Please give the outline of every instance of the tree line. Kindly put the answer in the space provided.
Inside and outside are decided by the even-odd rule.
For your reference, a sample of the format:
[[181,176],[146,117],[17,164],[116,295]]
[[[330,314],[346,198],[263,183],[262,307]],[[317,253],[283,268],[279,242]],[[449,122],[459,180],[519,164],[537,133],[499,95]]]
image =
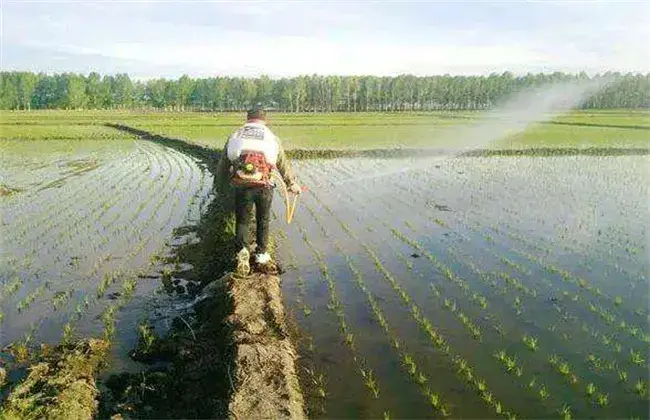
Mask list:
[[214,111],[242,111],[252,103],[259,102],[278,111],[291,112],[468,110],[490,109],[501,100],[516,91],[549,83],[610,78],[614,81],[584,103],[582,108],[597,109],[626,108],[650,108],[650,74],[608,73],[593,76],[565,73],[514,75],[508,72],[486,76],[423,76],[403,75],[391,77],[361,76],[307,75],[289,78],[272,79],[266,76],[256,78],[228,77],[192,78],[185,75],[177,79],[132,80],[127,74],[101,75],[95,72],[85,75],[70,73],[52,74],[13,71],[0,73],[0,109],[24,110],[35,109],[144,109]]

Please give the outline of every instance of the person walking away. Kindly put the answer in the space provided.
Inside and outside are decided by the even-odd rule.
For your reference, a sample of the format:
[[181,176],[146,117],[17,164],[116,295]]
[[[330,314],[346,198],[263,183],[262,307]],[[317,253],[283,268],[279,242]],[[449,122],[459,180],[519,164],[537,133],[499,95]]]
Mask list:
[[253,261],[253,269],[266,274],[277,274],[277,267],[268,250],[269,240],[270,216],[275,185],[270,177],[271,171],[277,170],[286,184],[288,191],[295,194],[300,194],[301,188],[292,173],[291,163],[287,158],[279,139],[268,126],[268,121],[265,110],[258,104],[247,111],[247,122],[229,137],[220,161],[220,165],[228,166],[228,175],[229,183],[234,189],[235,214],[236,218],[236,240],[239,251],[237,255],[237,272],[242,275],[248,275],[251,270],[251,230],[249,224],[252,218],[253,207],[255,207],[256,231],[256,246]]

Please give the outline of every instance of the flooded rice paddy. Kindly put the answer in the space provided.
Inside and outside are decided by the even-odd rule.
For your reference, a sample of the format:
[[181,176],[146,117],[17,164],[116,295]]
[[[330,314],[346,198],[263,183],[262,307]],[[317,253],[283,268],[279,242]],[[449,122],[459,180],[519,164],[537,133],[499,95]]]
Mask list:
[[[160,278],[165,279],[165,270],[158,257],[165,254],[171,242],[181,240],[173,235],[175,228],[197,222],[210,197],[213,176],[197,160],[170,148],[146,141],[51,141],[46,142],[4,141],[0,173],[5,190],[13,192],[3,196],[0,202],[2,250],[0,256],[0,346],[4,349],[3,358],[7,360],[20,359],[30,347],[103,333],[118,343],[118,353],[133,346],[136,338],[136,326],[146,311],[164,311],[173,305],[162,290]],[[125,362],[126,353],[117,358]]]
[[[309,188],[279,247],[288,269],[283,277],[286,300],[302,330],[303,378],[308,385],[311,414],[316,417],[422,417],[426,416],[550,418],[648,418],[647,386],[650,333],[648,326],[648,294],[649,158],[645,156],[567,156],[563,157],[506,157],[437,159],[397,162],[405,168],[412,164],[419,169],[388,177],[371,177],[394,169],[395,161],[353,159],[299,162],[297,171]],[[358,177],[362,182],[343,182]]]

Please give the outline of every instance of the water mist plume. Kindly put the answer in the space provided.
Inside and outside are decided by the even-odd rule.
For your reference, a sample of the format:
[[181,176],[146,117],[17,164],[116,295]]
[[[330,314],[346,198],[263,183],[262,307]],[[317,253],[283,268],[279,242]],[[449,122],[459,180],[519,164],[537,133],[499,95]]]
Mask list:
[[[450,127],[436,134],[436,143],[444,144],[447,158],[457,156],[461,153],[483,149],[493,143],[506,137],[523,132],[533,124],[551,120],[564,113],[579,106],[609,83],[605,78],[600,79],[555,83],[520,91],[505,100],[503,104],[495,109],[483,114],[479,120],[467,125]],[[416,163],[410,165],[398,164],[393,168],[370,174],[365,174],[336,183],[335,185],[346,183],[363,181],[406,172],[412,170],[430,167],[433,161],[439,162],[441,158],[421,159]]]

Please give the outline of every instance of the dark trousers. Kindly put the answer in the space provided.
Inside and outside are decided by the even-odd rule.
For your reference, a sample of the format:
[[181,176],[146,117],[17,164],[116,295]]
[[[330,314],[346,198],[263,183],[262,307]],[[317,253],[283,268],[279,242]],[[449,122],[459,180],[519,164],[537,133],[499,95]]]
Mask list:
[[251,250],[251,233],[250,224],[253,205],[255,205],[256,213],[256,230],[257,244],[256,253],[262,253],[267,252],[270,222],[270,217],[273,194],[273,189],[267,188],[242,188],[240,187],[235,189],[236,236],[238,249],[244,247]]

